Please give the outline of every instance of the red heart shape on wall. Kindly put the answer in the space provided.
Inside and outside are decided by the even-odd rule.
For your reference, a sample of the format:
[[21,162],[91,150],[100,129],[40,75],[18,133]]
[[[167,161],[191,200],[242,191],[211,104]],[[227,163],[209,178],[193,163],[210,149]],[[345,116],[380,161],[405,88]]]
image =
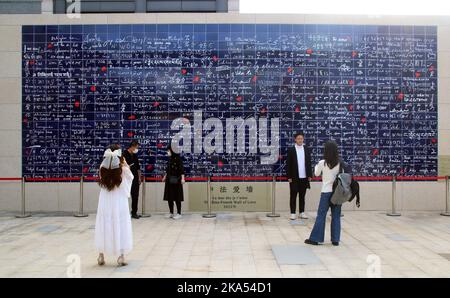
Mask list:
[[366,123],[367,120],[365,116],[361,117],[361,123],[364,123],[362,124]]

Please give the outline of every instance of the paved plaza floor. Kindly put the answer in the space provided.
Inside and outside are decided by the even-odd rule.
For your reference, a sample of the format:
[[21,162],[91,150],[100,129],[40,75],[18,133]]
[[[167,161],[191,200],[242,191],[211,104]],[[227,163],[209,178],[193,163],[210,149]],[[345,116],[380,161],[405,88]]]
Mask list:
[[94,233],[95,213],[81,219],[70,216],[44,215],[36,214],[29,218],[19,219],[10,214],[0,213],[0,277],[236,277],[438,277],[450,277],[450,218],[429,212],[403,212],[401,217],[388,217],[383,212],[347,211],[342,219],[342,237],[340,247],[333,247],[329,241],[329,217],[327,223],[326,242],[319,246],[307,246],[302,242],[308,237],[314,223],[315,213],[309,213],[311,219],[291,222],[287,213],[282,213],[280,218],[267,218],[264,213],[235,213],[219,214],[217,218],[207,219],[196,213],[185,214],[181,220],[168,219],[162,214],[152,214],[152,217],[133,220],[134,250],[127,256],[129,265],[121,268],[116,266],[116,257],[106,255],[106,265],[100,268],[96,262],[97,254],[94,247]]

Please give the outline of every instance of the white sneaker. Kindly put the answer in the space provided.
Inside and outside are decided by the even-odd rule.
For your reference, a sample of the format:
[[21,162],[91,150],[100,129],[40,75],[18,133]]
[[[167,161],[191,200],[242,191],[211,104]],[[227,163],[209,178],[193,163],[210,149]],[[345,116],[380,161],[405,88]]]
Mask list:
[[296,220],[297,218],[296,214],[291,214],[290,216],[290,220]]
[[300,218],[303,219],[308,219],[309,218],[306,214],[305,212],[304,212],[300,214]]
[[173,218],[174,216],[171,212],[170,214],[166,214],[165,217],[166,218]]
[[174,216],[173,215],[173,219],[177,220],[182,218],[182,215],[180,214],[178,214]]

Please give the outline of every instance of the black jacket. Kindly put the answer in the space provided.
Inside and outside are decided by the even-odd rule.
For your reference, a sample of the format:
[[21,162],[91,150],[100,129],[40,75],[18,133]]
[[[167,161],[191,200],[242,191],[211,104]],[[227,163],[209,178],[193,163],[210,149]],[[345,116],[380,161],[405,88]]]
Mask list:
[[[298,167],[297,156],[295,145],[288,149],[287,162],[287,178],[290,179],[299,179]],[[303,145],[305,154],[305,167],[307,179],[312,177],[311,154],[309,148],[305,145]],[[308,187],[309,189],[309,184]]]

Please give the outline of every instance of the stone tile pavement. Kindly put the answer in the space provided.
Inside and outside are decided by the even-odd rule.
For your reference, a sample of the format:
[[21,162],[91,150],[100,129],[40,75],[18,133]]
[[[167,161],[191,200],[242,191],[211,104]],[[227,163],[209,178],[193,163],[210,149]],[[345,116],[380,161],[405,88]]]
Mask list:
[[66,277],[78,274],[82,277],[377,277],[450,277],[450,223],[450,218],[427,212],[403,212],[401,217],[389,217],[380,212],[348,211],[342,219],[342,242],[338,248],[329,244],[329,221],[327,225],[326,244],[309,248],[320,259],[320,263],[304,265],[279,265],[272,252],[272,245],[304,245],[303,240],[308,237],[314,222],[314,213],[302,224],[291,224],[286,213],[275,219],[267,218],[264,213],[233,213],[223,214],[214,219],[205,219],[196,213],[185,214],[183,218],[177,221],[165,218],[163,214],[155,214],[151,217],[133,220],[134,250],[128,255],[129,266],[119,268],[115,266],[116,257],[106,256],[106,265],[100,268],[96,263],[97,254],[94,247],[94,231],[95,213],[86,218],[77,218],[69,216],[43,216],[35,215],[31,218],[17,219],[10,214],[0,212],[0,277]]

